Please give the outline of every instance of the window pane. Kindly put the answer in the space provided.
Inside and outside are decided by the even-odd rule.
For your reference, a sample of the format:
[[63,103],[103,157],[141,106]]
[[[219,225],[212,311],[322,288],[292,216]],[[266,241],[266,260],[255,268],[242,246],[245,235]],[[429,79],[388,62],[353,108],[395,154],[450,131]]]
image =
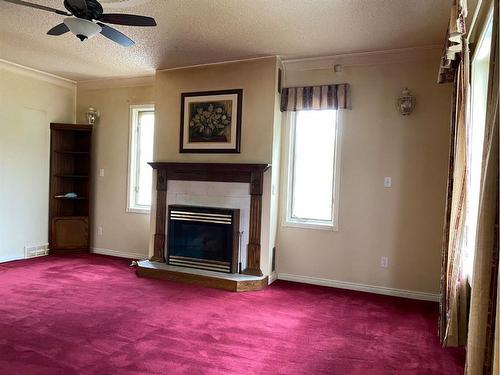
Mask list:
[[138,116],[139,124],[140,124],[138,138],[138,161],[137,159],[138,173],[137,179],[138,185],[138,189],[136,193],[136,205],[151,206],[152,174],[152,168],[147,163],[153,160],[154,122],[154,112],[148,111],[141,111]]
[[321,111],[302,111],[296,112],[294,142],[292,200],[291,213],[292,219],[306,219],[332,222],[333,188],[336,116],[336,110],[323,110]]
[[464,268],[470,280],[472,279],[478,217],[480,195],[484,136],[486,117],[489,71],[493,20],[491,15],[483,37],[478,45],[472,64],[471,99],[471,120],[468,130],[468,159],[469,169],[467,185],[466,218],[464,261]]

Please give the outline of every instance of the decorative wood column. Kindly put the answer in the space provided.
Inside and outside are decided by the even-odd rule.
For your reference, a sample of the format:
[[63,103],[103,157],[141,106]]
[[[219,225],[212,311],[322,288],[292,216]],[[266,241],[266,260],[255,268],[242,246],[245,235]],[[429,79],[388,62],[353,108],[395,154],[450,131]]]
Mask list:
[[251,197],[250,206],[249,233],[249,242],[247,246],[247,268],[242,272],[250,275],[263,276],[260,266],[261,246],[261,228],[263,181],[264,172],[271,166],[266,164],[207,163],[153,162],[149,164],[157,171],[156,223],[154,238],[154,256],[149,260],[161,262],[165,262],[166,240],[167,200],[167,188],[168,180],[197,181],[240,182],[250,184],[250,193]]
[[262,276],[263,274],[260,268],[261,245],[260,241],[261,237],[262,198],[263,190],[263,171],[254,171],[251,173],[250,192],[251,196],[250,207],[249,230],[249,242],[247,248],[247,266],[243,273],[246,274],[258,276]]
[[166,236],[165,232],[166,228],[167,192],[167,185],[168,183],[166,169],[157,169],[157,181],[156,188],[157,192],[156,205],[156,222],[154,238],[154,254],[150,261],[165,262],[165,242]]

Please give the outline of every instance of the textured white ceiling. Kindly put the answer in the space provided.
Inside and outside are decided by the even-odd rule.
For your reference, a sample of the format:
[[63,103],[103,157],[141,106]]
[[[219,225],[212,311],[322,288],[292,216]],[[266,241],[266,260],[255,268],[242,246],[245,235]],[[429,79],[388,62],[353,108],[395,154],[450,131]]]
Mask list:
[[[280,54],[284,58],[309,57],[440,44],[446,31],[451,0],[102,0],[105,11],[131,13],[153,16],[159,25],[155,28],[115,26],[137,42],[132,48],[124,48],[100,36],[82,43],[71,34],[56,37],[45,35],[50,28],[63,20],[63,16],[0,1],[0,58],[78,81],[101,78],[144,74],[159,69]],[[30,0],[37,3],[63,9],[63,0]]]

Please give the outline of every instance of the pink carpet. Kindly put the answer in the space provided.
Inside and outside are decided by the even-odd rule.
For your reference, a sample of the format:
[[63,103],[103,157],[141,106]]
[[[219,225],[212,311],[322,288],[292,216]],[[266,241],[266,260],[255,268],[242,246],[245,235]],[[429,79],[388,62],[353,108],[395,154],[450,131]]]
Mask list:
[[95,255],[50,257],[0,264],[0,371],[1,375],[60,374],[335,374],[343,375],[354,374],[463,374],[464,353],[460,350],[440,348],[436,334],[438,304],[279,281],[262,292],[234,293],[171,282],[138,278],[125,260]]

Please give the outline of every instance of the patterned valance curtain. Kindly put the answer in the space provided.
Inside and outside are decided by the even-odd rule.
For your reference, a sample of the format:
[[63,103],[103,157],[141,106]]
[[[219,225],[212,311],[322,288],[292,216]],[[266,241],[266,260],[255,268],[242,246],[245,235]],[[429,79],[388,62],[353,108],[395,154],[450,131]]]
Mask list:
[[467,7],[466,0],[453,0],[453,1],[449,23],[439,69],[438,79],[438,83],[453,82],[456,74],[456,71],[460,62],[460,57],[465,43],[464,36],[466,33],[465,19],[467,16]]
[[350,108],[350,95],[349,84],[334,84],[330,85],[283,88],[281,94],[281,111],[317,110],[324,109],[346,109]]

